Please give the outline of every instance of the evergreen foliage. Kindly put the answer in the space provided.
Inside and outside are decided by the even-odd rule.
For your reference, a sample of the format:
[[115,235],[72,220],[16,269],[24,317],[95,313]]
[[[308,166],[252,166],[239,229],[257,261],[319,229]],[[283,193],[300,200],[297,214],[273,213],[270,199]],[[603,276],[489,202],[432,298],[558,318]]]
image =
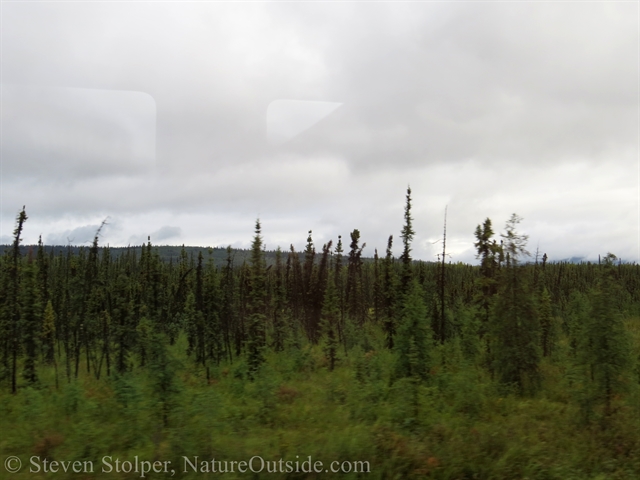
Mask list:
[[287,337],[288,311],[286,303],[286,286],[285,271],[282,259],[282,252],[279,246],[277,250],[275,269],[274,271],[273,300],[273,347],[276,352],[280,352],[284,350]]
[[412,226],[411,205],[411,188],[407,186],[406,201],[404,212],[404,224],[401,235],[401,238],[403,242],[403,252],[400,258],[402,265],[402,271],[401,282],[402,294],[406,295],[410,287],[412,275],[411,262],[411,243],[415,234]]
[[30,257],[24,269],[20,295],[20,330],[22,333],[22,342],[24,350],[24,362],[23,377],[29,385],[34,385],[38,383],[38,377],[36,369],[40,344],[41,329],[42,325],[41,312],[41,305],[37,283],[35,263]]
[[580,347],[580,363],[586,368],[587,402],[582,407],[590,408],[596,403],[604,404],[604,416],[609,417],[612,412],[613,405],[616,395],[627,393],[631,381],[629,377],[632,365],[630,350],[630,337],[624,326],[621,315],[616,310],[615,305],[616,299],[619,295],[619,288],[616,284],[614,262],[617,258],[612,254],[608,254],[604,260],[602,275],[596,286],[592,296],[590,313],[585,322],[582,341]]
[[507,266],[500,277],[496,301],[493,305],[491,323],[493,370],[503,384],[512,385],[522,394],[534,394],[540,386],[540,326],[530,287],[522,269],[519,265],[519,256],[527,253],[525,247],[528,236],[518,234],[516,228],[519,218],[514,213],[506,225],[506,229],[504,249],[507,253]]
[[429,363],[429,354],[433,343],[432,332],[428,324],[428,313],[422,297],[422,293],[418,282],[414,280],[410,285],[410,289],[404,299],[401,316],[395,348],[398,356],[396,373],[398,377],[417,377],[423,380],[427,378]]
[[483,326],[482,332],[486,331],[489,321],[492,297],[497,293],[498,258],[501,251],[500,245],[492,238],[494,234],[491,221],[488,217],[482,225],[478,225],[475,231],[475,235],[476,241],[474,245],[478,253],[475,257],[481,260],[479,271],[480,275],[477,282],[479,288],[476,297],[476,302],[479,307],[479,312]]
[[255,234],[252,246],[251,265],[249,289],[247,347],[247,359],[250,377],[253,378],[264,361],[264,348],[266,344],[266,276],[265,272],[266,268],[264,259],[260,220],[256,220]]
[[393,236],[389,236],[385,258],[383,264],[383,275],[382,288],[383,292],[384,324],[386,339],[386,345],[389,349],[393,349],[394,345],[394,337],[396,333],[396,308],[398,301],[397,295],[398,289],[397,275],[396,274],[394,260],[392,252]]
[[322,325],[323,335],[325,339],[324,353],[329,363],[329,370],[333,371],[336,365],[338,348],[339,345],[337,331],[340,315],[338,300],[338,296],[334,278],[329,275],[322,310]]
[[[216,257],[211,251],[182,248],[167,261],[151,243],[118,251],[98,246],[100,228],[88,247],[55,249],[41,243],[29,249],[19,246],[26,215],[23,209],[17,217],[13,244],[0,259],[0,430],[4,434],[0,449],[3,456],[17,455],[26,463],[33,454],[56,460],[99,458],[103,455],[182,462],[184,455],[211,458],[289,457],[303,451],[323,460],[370,460],[372,473],[381,478],[635,478],[640,476],[640,409],[640,268],[607,255],[600,264],[555,262],[525,263],[527,237],[517,232],[519,217],[512,215],[498,244],[489,218],[474,230],[479,266],[413,261],[410,254],[413,237],[410,189],[407,190],[402,258],[395,262],[390,236],[384,258],[364,259],[360,230],[352,230],[349,251],[344,257],[341,237],[316,251],[309,231],[303,258],[292,247],[286,256],[278,249],[268,264],[259,220],[249,256],[227,248],[225,257]],[[359,478],[362,474],[353,472],[344,478]],[[200,477],[183,471],[185,479]],[[443,331],[435,339],[433,326]]]
[[362,251],[366,245],[359,246],[360,234],[359,229],[355,229],[350,233],[351,241],[348,259],[345,295],[345,301],[347,305],[347,314],[350,320],[354,322],[359,326],[363,325],[366,315],[366,309],[363,288],[362,259],[361,261]]
[[550,356],[554,348],[556,337],[555,325],[551,307],[551,298],[547,289],[544,286],[539,302],[538,313],[541,332],[541,339],[542,355],[546,357]]
[[45,363],[49,364],[53,364],[55,360],[55,349],[56,327],[56,323],[55,314],[51,300],[48,300],[44,312],[41,338],[42,352]]
[[534,394],[540,386],[540,374],[539,370],[540,356],[540,328],[531,293],[528,286],[522,276],[522,272],[518,267],[510,266],[503,274],[496,301],[492,310],[490,332],[492,339],[493,370],[503,384],[512,385],[522,394]]

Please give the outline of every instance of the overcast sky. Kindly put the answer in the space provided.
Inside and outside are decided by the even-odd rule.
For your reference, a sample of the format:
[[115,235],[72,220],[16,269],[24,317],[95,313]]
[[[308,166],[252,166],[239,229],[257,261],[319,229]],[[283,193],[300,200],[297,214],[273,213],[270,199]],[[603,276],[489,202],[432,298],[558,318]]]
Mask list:
[[151,234],[152,243],[249,247],[256,217],[261,219],[267,249],[303,247],[310,228],[317,247],[359,228],[367,256],[385,249],[388,236],[393,234],[398,255],[406,188],[413,190],[414,258],[433,261],[440,250],[445,208],[448,204],[448,247],[452,261],[474,262],[473,231],[488,216],[498,234],[514,211],[523,218],[519,231],[529,235],[529,251],[546,252],[553,261],[579,255],[593,259],[610,251],[632,262],[640,258],[639,67],[638,3],[499,2],[437,3],[156,3],[2,2],[2,154],[0,242],[9,242],[17,213],[26,204],[24,243],[36,243],[39,234],[48,245],[89,242],[102,219],[109,218],[100,242],[118,246],[143,242]]

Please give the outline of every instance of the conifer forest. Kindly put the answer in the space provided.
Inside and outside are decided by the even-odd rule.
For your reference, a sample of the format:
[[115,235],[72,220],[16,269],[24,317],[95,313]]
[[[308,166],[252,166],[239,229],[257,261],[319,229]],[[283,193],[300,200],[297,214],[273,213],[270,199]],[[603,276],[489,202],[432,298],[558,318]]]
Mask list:
[[[309,478],[557,480],[640,479],[640,265],[623,262],[604,248],[599,262],[552,262],[543,251],[530,253],[516,213],[508,219],[479,219],[473,235],[478,266],[448,261],[445,223],[438,261],[418,261],[412,258],[413,227],[411,190],[407,189],[402,230],[389,236],[386,250],[364,259],[365,240],[356,229],[321,246],[314,243],[312,230],[298,245],[266,252],[260,220],[246,230],[252,248],[241,255],[230,247],[214,260],[212,249],[181,249],[175,258],[165,259],[152,241],[114,253],[101,242],[99,228],[91,245],[79,248],[20,244],[29,223],[25,208],[17,214],[12,242],[0,258],[0,461],[0,478],[22,479],[155,478]],[[401,246],[402,254],[394,258],[393,246]]]

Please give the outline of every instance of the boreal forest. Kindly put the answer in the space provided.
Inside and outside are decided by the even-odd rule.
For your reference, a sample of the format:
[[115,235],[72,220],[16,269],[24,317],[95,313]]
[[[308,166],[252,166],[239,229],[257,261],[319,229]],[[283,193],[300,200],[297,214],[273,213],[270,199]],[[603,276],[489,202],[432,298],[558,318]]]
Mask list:
[[[472,234],[479,265],[452,263],[446,254],[446,222],[437,262],[416,261],[412,257],[411,189],[407,190],[402,230],[389,237],[386,251],[364,259],[364,240],[357,229],[322,246],[314,244],[311,230],[301,253],[294,246],[266,254],[260,220],[255,223],[252,248],[241,255],[230,248],[214,259],[213,249],[179,250],[175,258],[165,258],[153,243],[114,252],[100,244],[100,229],[89,247],[21,246],[21,236],[29,224],[25,208],[17,216],[12,245],[6,246],[0,261],[0,455],[5,463],[0,478],[222,478],[521,479],[640,479],[640,265],[622,262],[604,246],[599,262],[551,262],[543,252],[530,253],[515,213],[503,226],[482,218]],[[392,253],[395,244],[403,249],[398,259]]]

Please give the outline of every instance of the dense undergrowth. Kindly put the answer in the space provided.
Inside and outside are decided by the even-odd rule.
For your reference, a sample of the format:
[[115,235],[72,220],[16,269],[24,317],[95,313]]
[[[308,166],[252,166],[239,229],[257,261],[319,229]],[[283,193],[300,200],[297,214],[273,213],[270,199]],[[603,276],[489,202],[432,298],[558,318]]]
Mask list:
[[[291,346],[281,353],[270,352],[252,382],[244,360],[209,368],[209,377],[185,355],[186,341],[183,337],[166,351],[164,368],[172,377],[162,386],[162,373],[155,364],[97,381],[94,376],[81,373],[76,381],[59,376],[57,389],[53,367],[41,369],[39,388],[22,385],[15,396],[5,391],[0,394],[0,455],[20,457],[23,467],[19,474],[0,473],[1,478],[140,478],[140,473],[102,472],[104,456],[111,456],[111,465],[115,470],[115,459],[126,460],[170,461],[176,478],[320,478],[336,475],[342,478],[526,479],[629,479],[640,478],[640,401],[637,388],[615,400],[611,414],[605,417],[601,408],[594,407],[588,419],[581,411],[581,384],[572,375],[566,342],[561,339],[556,353],[541,364],[543,386],[533,398],[518,395],[493,380],[483,367],[483,351],[469,359],[459,337],[431,350],[431,370],[426,381],[394,377],[395,354],[384,347],[384,334],[376,326],[367,326],[346,356],[343,349],[334,371],[330,371],[321,345]],[[248,461],[253,455],[269,461],[322,461],[325,467],[332,462],[368,462],[369,473],[249,473],[195,473],[184,457],[195,463],[204,460]],[[43,473],[43,461],[92,461],[94,473]],[[640,352],[640,318],[625,322],[633,336],[635,353]],[[146,474],[147,479],[170,477],[166,473]],[[36,455],[40,471],[29,460]]]

